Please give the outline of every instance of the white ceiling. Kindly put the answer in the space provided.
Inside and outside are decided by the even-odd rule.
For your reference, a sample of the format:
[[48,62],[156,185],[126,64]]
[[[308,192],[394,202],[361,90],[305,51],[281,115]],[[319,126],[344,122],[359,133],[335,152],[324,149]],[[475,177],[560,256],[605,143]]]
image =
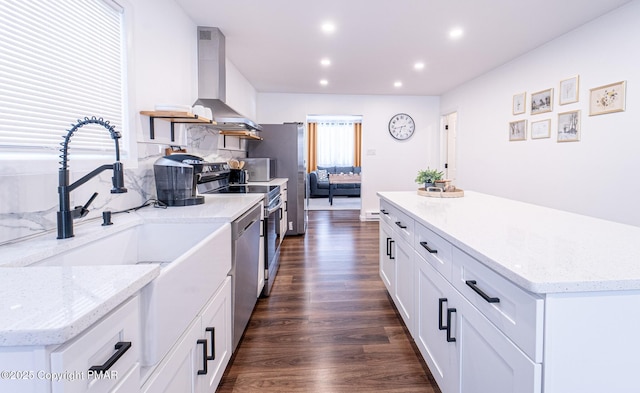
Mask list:
[[[630,1],[627,0],[306,0],[176,0],[197,25],[218,27],[226,37],[226,56],[259,92],[359,94],[439,95]],[[321,32],[321,25],[328,20],[336,25],[335,33],[328,35]],[[454,41],[447,34],[455,27],[464,28],[464,36]],[[420,60],[427,66],[421,71],[413,70],[413,64]],[[333,64],[327,68],[320,65],[320,59],[329,57]],[[395,80],[403,81],[400,89],[392,86]],[[327,79],[329,83],[326,87],[319,84],[320,79]]]

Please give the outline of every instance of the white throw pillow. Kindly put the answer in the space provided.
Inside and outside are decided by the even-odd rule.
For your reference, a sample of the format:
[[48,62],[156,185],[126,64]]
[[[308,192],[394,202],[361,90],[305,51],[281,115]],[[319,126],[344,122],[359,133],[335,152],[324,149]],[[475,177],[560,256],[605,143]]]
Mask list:
[[318,178],[319,181],[323,181],[328,180],[328,171],[323,169],[319,169],[321,170],[317,170]]

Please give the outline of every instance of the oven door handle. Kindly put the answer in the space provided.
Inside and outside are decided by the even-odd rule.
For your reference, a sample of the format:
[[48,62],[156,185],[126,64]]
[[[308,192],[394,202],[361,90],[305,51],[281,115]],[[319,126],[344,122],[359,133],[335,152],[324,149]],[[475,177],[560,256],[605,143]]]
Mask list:
[[270,209],[267,210],[267,216],[270,215],[281,208],[282,208],[283,204],[284,203],[280,200],[277,205],[276,205]]

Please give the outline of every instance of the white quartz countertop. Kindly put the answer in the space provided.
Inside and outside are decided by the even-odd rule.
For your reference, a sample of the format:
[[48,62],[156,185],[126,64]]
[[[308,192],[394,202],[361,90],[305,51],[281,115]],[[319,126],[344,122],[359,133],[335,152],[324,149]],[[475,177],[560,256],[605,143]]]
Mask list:
[[269,185],[282,186],[286,183],[288,182],[288,178],[275,178],[269,181],[257,182],[248,181],[248,185]]
[[134,265],[51,267],[28,266],[38,261],[87,244],[106,236],[146,222],[230,222],[241,216],[249,208],[262,201],[262,194],[217,194],[205,196],[205,204],[195,206],[160,208],[146,207],[135,212],[112,215],[113,226],[101,226],[102,219],[94,219],[74,224],[74,238],[58,240],[54,231],[30,239],[0,246],[0,342],[0,346],[45,345],[60,344],[72,338],[108,313],[159,275],[161,269],[156,265]]
[[547,293],[632,290],[640,290],[640,228],[623,224],[469,191],[461,198],[431,198],[408,192],[379,192],[378,196],[407,212],[417,220],[484,264],[526,290],[541,294]]
[[160,268],[156,265],[127,265],[122,266],[29,267],[25,268],[1,268],[0,273],[1,290],[0,307],[2,317],[0,321],[0,346],[50,345],[63,343],[79,334],[137,292],[159,274]]

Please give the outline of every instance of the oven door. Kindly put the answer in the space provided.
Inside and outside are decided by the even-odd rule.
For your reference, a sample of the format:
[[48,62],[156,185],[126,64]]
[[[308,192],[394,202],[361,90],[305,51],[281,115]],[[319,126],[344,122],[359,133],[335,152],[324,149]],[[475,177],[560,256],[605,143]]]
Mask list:
[[280,224],[282,217],[282,209],[283,203],[279,199],[277,204],[265,210],[264,232],[265,271],[265,285],[263,293],[264,296],[268,296],[271,290],[279,265],[280,228]]

